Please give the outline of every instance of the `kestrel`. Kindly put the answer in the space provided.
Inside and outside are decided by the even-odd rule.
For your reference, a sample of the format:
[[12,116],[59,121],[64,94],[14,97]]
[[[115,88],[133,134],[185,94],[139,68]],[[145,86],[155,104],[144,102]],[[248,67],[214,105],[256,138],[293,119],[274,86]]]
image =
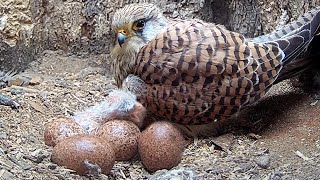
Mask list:
[[[225,120],[236,114],[244,107],[254,103],[263,97],[277,80],[282,79],[288,75],[303,69],[309,63],[298,57],[302,53],[306,54],[311,51],[310,45],[315,36],[319,35],[320,13],[320,7],[309,12],[295,22],[285,26],[279,30],[267,35],[251,39],[247,39],[241,34],[227,30],[223,26],[205,22],[197,19],[188,20],[174,19],[167,19],[156,5],[150,4],[130,4],[116,11],[113,17],[112,27],[116,37],[116,41],[111,53],[112,57],[111,70],[118,86],[121,87],[127,77],[137,77],[130,86],[134,90],[142,95],[140,99],[147,109],[157,116],[179,124],[192,125],[206,124],[218,120]],[[139,86],[144,83],[143,89]]]

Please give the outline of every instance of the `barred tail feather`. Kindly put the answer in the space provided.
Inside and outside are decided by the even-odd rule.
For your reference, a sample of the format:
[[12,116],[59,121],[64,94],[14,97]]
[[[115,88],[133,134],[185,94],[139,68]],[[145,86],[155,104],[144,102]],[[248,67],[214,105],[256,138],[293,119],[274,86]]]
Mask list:
[[252,39],[250,41],[262,43],[277,43],[282,51],[284,52],[285,56],[283,60],[283,68],[280,72],[278,77],[275,83],[279,82],[297,75],[306,70],[307,70],[316,59],[315,57],[319,57],[320,47],[319,48],[320,36],[320,6],[307,13],[296,21],[289,24],[285,26],[281,29],[269,34]]
[[292,35],[296,34],[296,33],[301,31],[306,24],[311,24],[311,34],[315,34],[316,30],[319,31],[320,11],[320,7],[316,7],[316,8],[306,13],[297,20],[293,22],[288,24],[280,29],[277,30],[271,33],[261,36],[251,39],[250,40],[250,41],[258,43],[268,42],[277,40],[281,38],[285,38]]

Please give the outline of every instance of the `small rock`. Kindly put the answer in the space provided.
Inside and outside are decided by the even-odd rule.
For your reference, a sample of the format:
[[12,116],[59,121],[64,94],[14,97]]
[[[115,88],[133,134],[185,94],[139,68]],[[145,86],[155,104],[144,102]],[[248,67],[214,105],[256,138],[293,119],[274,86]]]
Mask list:
[[9,170],[16,166],[16,163],[11,160],[11,157],[13,156],[9,156],[8,155],[4,156],[0,156],[0,168],[4,168],[8,170]]
[[69,83],[64,80],[57,80],[55,83],[55,87],[66,88],[70,88],[71,87],[70,83]]
[[271,151],[267,148],[263,148],[265,149],[261,149],[255,152],[255,156],[259,156],[267,154],[271,153],[269,152]]
[[230,151],[230,148],[233,143],[234,139],[235,138],[233,134],[229,133],[230,134],[225,134],[218,137],[215,137],[211,142],[216,146],[215,149],[220,150],[218,149],[225,151]]
[[5,151],[0,147],[0,155],[3,156],[5,155]]
[[251,138],[255,140],[261,139],[262,136],[258,135],[259,134],[250,133],[247,135],[250,139]]
[[7,87],[7,83],[5,82],[0,81],[0,89]]
[[269,178],[271,180],[281,180],[283,175],[284,175],[283,172],[279,172],[277,171],[273,173],[272,173]]
[[51,170],[53,170],[57,168],[57,165],[55,164],[51,164],[51,163],[46,166]]
[[43,78],[39,76],[35,76],[34,78],[33,76],[29,83],[31,85],[38,85],[43,82]]
[[10,106],[12,108],[17,109],[21,106],[11,98],[8,96],[1,94],[0,95],[0,105]]
[[3,31],[7,25],[7,21],[8,17],[7,15],[4,15],[0,17],[0,31]]
[[45,158],[49,157],[49,153],[46,151],[42,149],[38,149],[34,151],[28,156],[25,156],[25,158],[30,160],[36,163],[38,163],[42,162]]
[[0,132],[0,139],[7,139],[7,137],[8,137],[6,132]]
[[147,179],[154,180],[160,180],[164,179],[177,180],[184,180],[186,179],[191,180],[195,180],[197,179],[197,175],[196,172],[190,169],[182,168],[173,170],[167,171],[169,170],[163,170],[159,171]]
[[102,174],[101,173],[98,177],[98,180],[106,180],[111,179],[107,177],[109,176]]
[[13,85],[17,86],[21,86],[25,83],[24,82],[22,79],[18,78],[17,79],[13,79],[8,81],[8,86],[12,86]]
[[179,16],[179,12],[175,11],[172,13],[172,18],[175,18]]
[[3,169],[1,170],[0,171],[0,179],[3,180],[9,180],[14,179],[14,175],[10,172],[4,169]]
[[37,111],[43,113],[41,114],[45,114],[45,110],[44,110],[43,106],[36,102],[30,101],[29,103],[31,107],[32,107]]
[[30,170],[32,167],[30,164],[24,161],[19,161],[19,163],[18,163],[20,167],[22,167],[23,170]]
[[240,166],[235,168],[235,172],[243,173],[247,172],[255,167],[254,166],[253,164],[245,163],[241,163]]
[[8,86],[13,86],[11,85],[20,86],[25,86],[29,85],[29,82],[31,78],[26,76],[18,75],[17,75],[13,77],[8,80]]
[[12,95],[24,94],[26,92],[22,89],[12,89],[11,92]]
[[258,157],[257,157],[255,161],[258,166],[264,169],[267,169],[270,165],[270,159],[269,155],[263,155]]

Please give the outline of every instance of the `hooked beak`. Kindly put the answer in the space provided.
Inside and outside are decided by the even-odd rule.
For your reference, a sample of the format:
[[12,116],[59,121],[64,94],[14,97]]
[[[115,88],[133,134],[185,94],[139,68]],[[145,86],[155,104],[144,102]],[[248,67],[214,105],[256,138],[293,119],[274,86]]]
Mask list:
[[122,45],[125,41],[127,38],[127,36],[120,32],[119,32],[117,36],[118,42],[120,47],[122,47]]

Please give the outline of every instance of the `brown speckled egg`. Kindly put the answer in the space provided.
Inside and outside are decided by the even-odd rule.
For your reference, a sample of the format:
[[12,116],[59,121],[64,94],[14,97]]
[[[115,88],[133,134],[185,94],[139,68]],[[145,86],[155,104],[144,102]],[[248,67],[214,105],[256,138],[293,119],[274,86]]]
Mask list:
[[76,135],[63,140],[56,145],[53,149],[51,160],[55,163],[61,166],[64,166],[70,169],[75,170],[78,174],[82,175],[89,174],[98,174],[99,171],[105,174],[109,174],[115,162],[115,156],[114,151],[111,146],[108,142],[98,137],[92,135],[88,135],[82,134],[84,135]]
[[169,169],[177,165],[181,160],[184,149],[185,141],[184,137],[180,130],[177,127],[170,123],[165,121],[158,121],[153,123],[144,130],[141,134],[138,140],[138,148],[139,152],[142,162],[146,168],[148,170],[152,172],[162,169]]
[[64,139],[71,136],[79,134],[84,134],[85,132],[81,127],[81,126],[71,119],[65,118],[59,118],[47,124],[46,127],[44,134],[45,145],[54,146],[59,142]]
[[98,129],[97,136],[98,136],[106,140],[111,143],[113,148],[115,152],[116,160],[121,161],[129,160],[130,159],[135,155],[137,154],[138,150],[137,140],[139,135],[140,135],[140,131],[138,127],[132,122],[131,121],[119,120],[112,120],[107,122]]

